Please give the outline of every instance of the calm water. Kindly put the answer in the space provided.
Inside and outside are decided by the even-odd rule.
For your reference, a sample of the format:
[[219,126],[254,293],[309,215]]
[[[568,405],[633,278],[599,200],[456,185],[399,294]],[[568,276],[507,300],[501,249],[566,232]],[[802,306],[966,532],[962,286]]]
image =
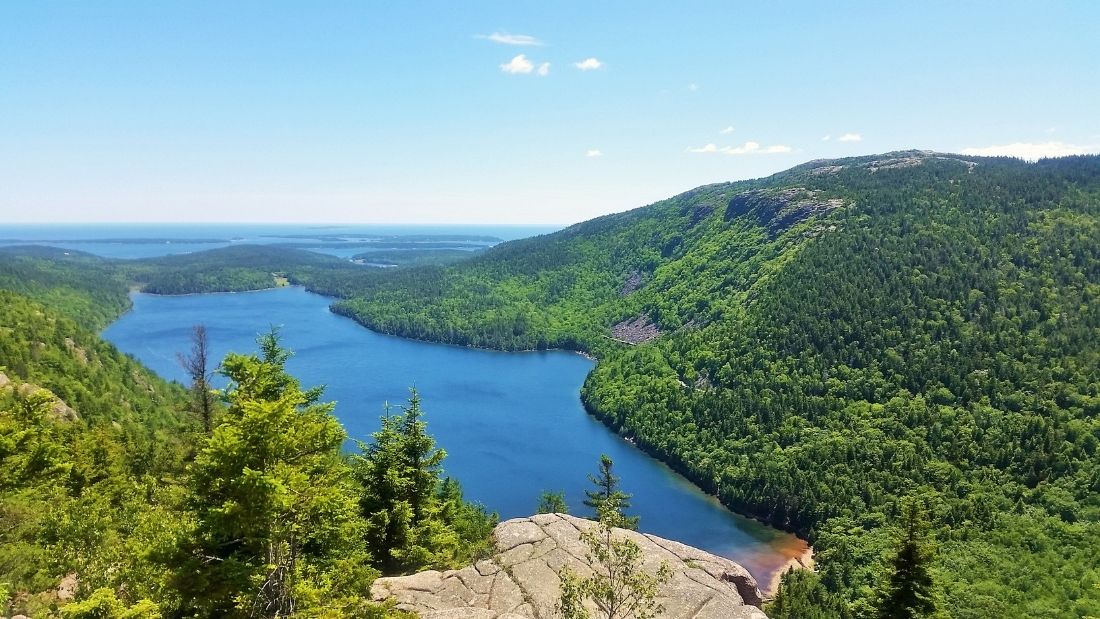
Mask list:
[[175,353],[188,350],[191,326],[200,322],[206,325],[216,359],[230,351],[253,352],[255,335],[273,325],[280,326],[285,344],[296,352],[287,366],[307,387],[325,383],[327,399],[338,401],[336,411],[352,438],[366,439],[377,428],[384,402],[404,403],[411,385],[420,391],[430,430],[448,454],[444,469],[462,482],[467,495],[507,518],[532,514],[541,490],[565,490],[572,512],[582,514],[586,474],[595,471],[600,453],[611,455],[626,491],[633,493],[633,513],[641,516],[641,529],[728,557],[744,565],[764,584],[787,559],[802,552],[806,544],[791,536],[733,514],[670,469],[629,445],[585,413],[578,392],[593,362],[567,352],[502,353],[423,343],[377,334],[328,311],[329,300],[296,287],[249,293],[163,297],[134,294],[134,309],[104,331],[104,337],[166,377],[184,381]]
[[[438,234],[462,234],[494,236],[503,240],[511,240],[552,232],[562,226],[480,225],[307,225],[273,224],[24,224],[20,225],[0,225],[0,245],[41,244],[86,252],[110,258],[134,259],[195,252],[244,243],[309,243],[308,235],[328,236]],[[348,258],[365,250],[361,247],[310,247],[312,251]],[[157,242],[127,242],[128,239],[156,240]]]

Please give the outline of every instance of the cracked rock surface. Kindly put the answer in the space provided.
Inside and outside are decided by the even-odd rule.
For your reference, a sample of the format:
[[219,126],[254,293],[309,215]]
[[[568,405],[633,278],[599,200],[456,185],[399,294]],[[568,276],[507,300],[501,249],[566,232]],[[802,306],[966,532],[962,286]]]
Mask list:
[[[512,519],[499,524],[493,532],[496,555],[459,570],[421,572],[410,576],[381,578],[375,581],[370,594],[377,602],[394,597],[399,608],[416,612],[423,619],[551,619],[559,616],[556,609],[560,596],[559,572],[567,565],[582,577],[592,574],[587,548],[579,534],[596,523],[564,514],[541,514],[526,518]],[[616,529],[614,534],[629,537],[641,548],[646,571],[655,572],[663,561],[668,563],[674,575],[662,588],[658,600],[666,609],[662,616],[671,619],[768,619],[760,609],[761,599],[756,581],[743,567],[726,559],[674,541],[632,531]]]

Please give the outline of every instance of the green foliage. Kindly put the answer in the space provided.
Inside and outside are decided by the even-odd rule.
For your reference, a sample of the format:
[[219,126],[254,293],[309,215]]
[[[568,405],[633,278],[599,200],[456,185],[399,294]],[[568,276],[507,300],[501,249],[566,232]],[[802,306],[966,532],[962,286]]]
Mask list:
[[7,386],[0,386],[0,522],[0,581],[7,582],[16,598],[12,612],[40,613],[50,605],[48,596],[27,595],[55,588],[62,575],[77,571],[86,590],[126,585],[128,601],[146,597],[161,599],[166,574],[153,555],[155,549],[169,546],[180,519],[176,515],[181,499],[175,476],[182,471],[188,426],[179,411],[183,396],[181,388],[169,386],[70,318],[23,296],[0,290],[0,357]]
[[597,518],[602,518],[604,513],[610,510],[616,513],[616,526],[637,530],[640,517],[627,517],[624,512],[631,507],[629,501],[632,495],[622,492],[619,488],[620,479],[613,474],[613,460],[604,453],[600,458],[600,469],[598,475],[589,474],[589,481],[594,485],[596,489],[584,491],[587,497],[583,502],[587,507],[592,508]]
[[928,539],[928,523],[920,505],[915,501],[906,501],[902,508],[904,520],[898,537],[896,551],[889,565],[889,571],[877,604],[877,612],[879,619],[914,619],[932,617],[937,609],[932,576],[930,572],[934,551]]
[[375,551],[375,565],[386,573],[401,573],[426,568],[452,568],[487,550],[486,541],[497,517],[464,501],[459,484],[450,478],[441,479],[441,464],[446,455],[442,449],[436,449],[434,440],[427,432],[418,394],[414,389],[407,405],[396,415],[388,411],[381,419],[381,429],[373,434],[371,444],[360,443],[361,455],[352,456],[353,469],[362,489],[359,506],[366,523],[365,541]]
[[9,490],[22,487],[44,478],[56,477],[66,472],[66,464],[61,443],[59,439],[60,429],[56,423],[51,423],[48,418],[52,411],[54,398],[48,391],[38,389],[24,395],[17,390],[9,388],[2,397],[6,404],[0,409],[0,490]]
[[[359,513],[360,489],[341,450],[345,435],[328,404],[320,404],[321,389],[304,390],[283,368],[288,356],[273,333],[260,339],[261,355],[230,355],[221,366],[232,382],[226,394],[227,410],[208,439],[188,414],[188,393],[178,385],[169,385],[97,337],[86,325],[100,325],[110,307],[120,313],[124,305],[107,305],[80,285],[83,280],[101,286],[99,260],[39,255],[15,259],[0,250],[0,283],[49,298],[51,307],[0,289],[0,536],[0,600],[4,614],[46,615],[57,602],[52,593],[63,574],[79,575],[78,601],[61,607],[64,617],[118,617],[270,615],[281,610],[308,617],[411,617],[408,613],[368,602],[367,589],[375,574],[363,542],[365,527]],[[446,531],[426,536],[426,552],[457,560],[485,552],[495,518],[463,500],[457,481],[433,479],[430,511]],[[42,278],[45,288],[32,281],[2,279],[9,271]]]
[[783,575],[780,587],[774,599],[765,606],[770,619],[847,619],[852,616],[845,604],[825,587],[819,574],[810,570],[792,569]]
[[425,249],[418,249],[378,250],[365,252],[354,255],[352,259],[371,265],[383,265],[387,267],[401,267],[450,264],[469,259],[480,253],[484,249],[449,249],[445,248]]
[[[810,537],[821,562],[817,584],[789,588],[783,602],[793,609],[806,600],[835,600],[850,616],[871,617],[891,552],[890,522],[897,521],[899,497],[912,496],[931,509],[930,535],[940,548],[931,567],[943,611],[957,618],[1100,615],[1095,548],[1100,547],[1100,215],[1100,158],[1090,156],[1026,163],[1012,159],[964,158],[911,152],[806,164],[764,180],[706,186],[647,207],[578,224],[555,234],[500,245],[456,265],[373,270],[306,252],[245,248],[122,265],[78,255],[0,253],[0,287],[23,291],[85,328],[100,328],[126,306],[125,283],[138,282],[162,293],[269,287],[274,274],[341,299],[333,309],[379,331],[458,344],[513,349],[560,347],[592,352],[601,358],[581,394],[592,414],[732,507]],[[57,327],[21,309],[18,318],[61,337],[31,338],[34,328],[6,331],[0,339],[6,371],[55,392],[94,427],[119,418],[121,434],[104,429],[82,451],[71,482],[77,490],[101,483],[92,454],[140,476],[169,460],[142,427],[170,434],[179,417],[164,414],[166,388],[87,339],[74,338],[79,348],[105,360],[105,371],[79,367]],[[4,492],[5,508],[15,526],[1,533],[8,556],[26,557],[19,565],[43,565],[37,538],[40,504],[15,491]],[[660,337],[633,347],[610,340],[612,324],[639,317],[658,327]],[[22,570],[12,583],[49,580]]]
[[[821,584],[855,615],[871,615],[882,569],[890,555],[889,528],[899,497],[914,495],[932,508],[931,534],[941,548],[933,565],[944,609],[957,617],[1042,615],[1067,618],[1100,613],[1095,562],[1088,549],[1100,547],[1100,222],[1100,157],[1078,157],[1027,163],[1012,159],[963,158],[910,152],[808,164],[763,180],[706,186],[644,208],[592,220],[551,235],[502,244],[462,264],[355,274],[308,266],[287,268],[296,281],[343,299],[333,309],[383,332],[452,343],[510,349],[563,347],[596,353],[600,359],[581,394],[591,413],[734,508],[810,537],[821,558]],[[644,345],[628,346],[609,340],[611,325],[641,316],[663,333]]]
[[140,283],[144,291],[156,294],[181,294],[203,292],[222,292],[264,289],[274,287],[276,274],[283,274],[289,264],[299,268],[337,269],[350,272],[364,268],[340,259],[300,249],[280,248],[263,245],[234,246],[191,254],[166,256],[135,261],[115,261],[116,268],[129,280]]
[[125,278],[110,261],[85,253],[47,247],[19,246],[0,248],[0,288],[33,298],[36,302],[68,317],[87,329],[95,330],[102,329],[130,306]]
[[229,354],[221,366],[231,383],[225,394],[227,409],[190,469],[191,508],[195,515],[195,532],[185,543],[189,559],[175,579],[186,606],[196,606],[203,614],[221,616],[283,616],[342,597],[365,594],[372,575],[361,543],[362,525],[357,512],[357,491],[340,450],[346,434],[332,413],[332,403],[319,404],[320,389],[304,391],[284,369],[289,354],[281,348],[275,330],[259,338],[260,355]]
[[569,514],[564,491],[543,491],[540,495],[536,513],[541,514],[556,513]]
[[115,592],[108,588],[102,588],[95,591],[85,600],[69,604],[61,609],[61,618],[66,619],[161,619],[161,614],[156,604],[148,600],[140,600],[129,607],[117,598]]
[[561,595],[559,609],[564,619],[589,619],[591,615],[585,605],[587,600],[596,606],[599,617],[609,619],[654,619],[663,612],[663,607],[655,601],[660,592],[660,588],[672,578],[671,568],[663,561],[654,575],[643,570],[643,557],[636,543],[614,530],[627,524],[616,495],[600,504],[597,523],[581,532],[581,539],[588,548],[587,560],[594,570],[591,576],[582,579],[568,567],[561,574]]

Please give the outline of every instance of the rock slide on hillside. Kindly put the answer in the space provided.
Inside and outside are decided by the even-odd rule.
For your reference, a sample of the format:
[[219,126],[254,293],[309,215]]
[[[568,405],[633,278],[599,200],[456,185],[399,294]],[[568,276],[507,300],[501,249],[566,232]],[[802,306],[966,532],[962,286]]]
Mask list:
[[[416,612],[423,619],[549,619],[558,617],[557,606],[560,596],[560,572],[566,565],[582,576],[592,574],[587,548],[580,537],[581,532],[596,523],[564,514],[543,514],[525,518],[509,520],[498,525],[493,534],[497,554],[462,569],[441,572],[433,570],[402,577],[381,578],[375,581],[371,593],[376,602],[394,598],[399,608]],[[762,603],[755,579],[741,566],[726,559],[677,542],[633,531],[615,529],[615,534],[629,537],[639,546],[644,557],[644,569],[654,573],[663,561],[672,568],[673,577],[662,588],[658,601],[664,605],[663,617],[670,619],[768,619],[758,606]]]
[[624,320],[612,326],[611,333],[612,339],[629,344],[640,344],[656,338],[660,336],[660,331],[656,325],[652,322],[648,316],[641,315],[628,320]]

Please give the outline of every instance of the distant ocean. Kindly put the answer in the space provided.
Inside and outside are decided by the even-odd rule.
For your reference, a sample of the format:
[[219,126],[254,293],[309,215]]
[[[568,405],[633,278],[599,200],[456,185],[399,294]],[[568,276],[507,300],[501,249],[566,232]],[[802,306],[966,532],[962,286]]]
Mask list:
[[306,248],[322,253],[344,257],[362,251],[361,247],[332,247],[331,236],[351,239],[398,235],[454,235],[491,236],[507,241],[557,231],[562,226],[484,225],[430,225],[260,224],[0,224],[0,246],[38,244],[85,252],[109,258],[134,259],[195,252],[238,244],[307,243],[314,234],[319,246]]

